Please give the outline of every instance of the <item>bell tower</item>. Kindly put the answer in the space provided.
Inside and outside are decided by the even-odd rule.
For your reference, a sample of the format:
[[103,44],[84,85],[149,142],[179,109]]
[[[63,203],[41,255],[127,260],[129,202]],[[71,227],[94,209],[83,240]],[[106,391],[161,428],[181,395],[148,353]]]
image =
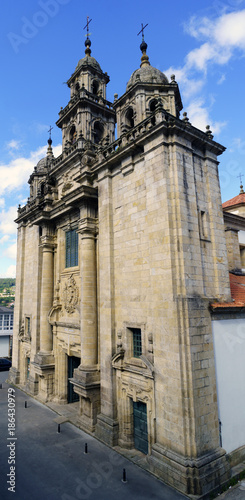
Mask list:
[[65,108],[60,110],[57,126],[62,129],[62,149],[68,148],[74,144],[79,139],[83,139],[95,145],[105,146],[114,141],[115,137],[115,112],[110,102],[106,100],[106,86],[110,79],[107,73],[104,73],[95,58],[91,56],[91,42],[88,31],[88,21],[87,24],[87,37],[85,43],[85,57],[79,60],[74,72],[66,83],[70,89],[70,98],[69,102]]

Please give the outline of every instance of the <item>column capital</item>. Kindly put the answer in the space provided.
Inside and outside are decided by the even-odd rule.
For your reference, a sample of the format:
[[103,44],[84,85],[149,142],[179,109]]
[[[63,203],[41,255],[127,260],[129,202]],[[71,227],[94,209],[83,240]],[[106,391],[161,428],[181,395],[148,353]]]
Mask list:
[[56,242],[56,238],[54,236],[48,235],[43,235],[45,236],[41,236],[40,241],[40,245],[43,249],[53,251],[56,246],[57,246]]
[[85,217],[80,219],[79,218],[77,233],[81,234],[82,238],[94,238],[97,236],[98,232],[98,219],[96,218],[89,217]]

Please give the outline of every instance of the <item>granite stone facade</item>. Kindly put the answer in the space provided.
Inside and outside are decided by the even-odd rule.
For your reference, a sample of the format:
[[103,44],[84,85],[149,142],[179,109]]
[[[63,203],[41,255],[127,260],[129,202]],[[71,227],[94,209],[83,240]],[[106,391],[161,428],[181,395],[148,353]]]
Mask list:
[[[173,74],[170,83],[165,75],[150,65],[145,42],[141,44],[141,67],[131,76],[125,93],[111,103],[106,100],[106,88],[109,78],[91,54],[90,41],[87,37],[85,54],[67,83],[71,93],[67,106],[60,111],[57,124],[62,131],[63,152],[57,159],[53,157],[51,139],[48,146],[47,156],[38,163],[30,178],[30,197],[26,205],[18,210],[18,247],[13,367],[11,371],[11,380],[42,400],[67,404],[78,398],[80,402],[78,420],[80,426],[112,446],[119,445],[123,448],[142,447],[135,439],[137,429],[142,429],[147,440],[147,456],[152,472],[184,493],[202,496],[229,478],[230,471],[225,452],[220,446],[218,414],[210,303],[230,301],[230,288],[225,234],[219,182],[217,158],[225,149],[215,141],[208,127],[206,133],[192,127],[186,115],[180,117],[182,105],[179,89]],[[116,141],[114,133],[116,122],[118,134]],[[139,415],[136,403],[142,403]]]

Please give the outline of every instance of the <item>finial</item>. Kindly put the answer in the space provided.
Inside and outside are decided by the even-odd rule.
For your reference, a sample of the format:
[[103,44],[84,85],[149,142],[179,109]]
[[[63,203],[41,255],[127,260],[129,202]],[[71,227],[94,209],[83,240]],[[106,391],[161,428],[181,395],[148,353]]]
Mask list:
[[147,45],[144,39],[144,29],[148,26],[148,22],[144,27],[142,22],[141,24],[142,28],[141,29],[137,36],[141,34],[142,32],[142,42],[140,46],[140,50],[142,51],[141,63],[141,67],[145,65],[150,65],[149,60],[149,58],[146,53],[147,47]]
[[172,84],[176,84],[177,83],[175,79],[175,74],[172,74],[171,77],[171,82]]
[[244,194],[243,186],[242,182],[242,178],[244,175],[240,173],[237,177],[240,178],[240,193],[238,194]]
[[211,130],[210,129],[210,125],[207,125],[206,128],[206,133],[210,139],[213,139],[213,135]]
[[51,132],[53,128],[53,126],[52,128],[50,124],[50,129],[48,130],[49,134],[49,138],[47,142],[48,142],[47,155],[47,156],[51,156],[53,157],[52,145]]
[[87,22],[83,29],[85,29],[87,30],[87,34],[85,36],[87,37],[85,41],[85,48],[86,46],[85,54],[88,56],[92,55],[91,54],[91,48],[90,50],[91,43],[91,39],[90,41],[89,36],[92,34],[90,33],[89,32],[89,25],[92,20],[91,18],[90,20],[88,15],[87,18]]
[[187,115],[187,112],[183,112],[183,117],[182,121],[185,121],[183,122],[188,123],[189,121],[189,119]]

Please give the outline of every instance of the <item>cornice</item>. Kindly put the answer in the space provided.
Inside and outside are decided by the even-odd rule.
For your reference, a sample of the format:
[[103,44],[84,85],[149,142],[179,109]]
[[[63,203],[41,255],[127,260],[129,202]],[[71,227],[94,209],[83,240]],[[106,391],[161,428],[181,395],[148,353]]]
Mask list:
[[[100,150],[97,161],[92,168],[92,172],[98,171],[102,168],[112,168],[120,162],[127,155],[137,152],[144,152],[144,143],[149,140],[152,135],[162,133],[168,140],[168,145],[173,144],[178,144],[182,147],[186,147],[178,140],[178,136],[188,140],[191,144],[191,148],[196,148],[202,150],[206,155],[208,151],[218,156],[224,152],[226,148],[209,137],[207,133],[200,130],[163,110],[155,113],[156,118],[158,115],[158,122],[155,126],[151,124],[152,116],[148,117],[133,128],[122,134],[118,139],[108,146]],[[160,121],[159,114],[161,115]]]
[[66,107],[59,112],[59,118],[56,123],[56,124],[60,129],[64,120],[64,119],[68,118],[70,114],[74,113],[74,110],[80,105],[84,106],[85,105],[89,105],[93,109],[100,110],[104,114],[108,114],[115,117],[115,111],[112,103],[100,97],[95,96],[84,89],[79,92],[81,93],[76,94],[68,103]]
[[28,222],[32,224],[52,223],[57,221],[65,215],[75,210],[79,210],[79,205],[86,203],[97,203],[98,196],[98,192],[97,188],[90,186],[82,185],[66,195],[60,200],[52,204],[48,211],[45,208],[45,200],[42,200],[40,204],[37,203],[32,209],[28,204],[23,207],[19,216],[15,221],[19,224],[22,222]]

